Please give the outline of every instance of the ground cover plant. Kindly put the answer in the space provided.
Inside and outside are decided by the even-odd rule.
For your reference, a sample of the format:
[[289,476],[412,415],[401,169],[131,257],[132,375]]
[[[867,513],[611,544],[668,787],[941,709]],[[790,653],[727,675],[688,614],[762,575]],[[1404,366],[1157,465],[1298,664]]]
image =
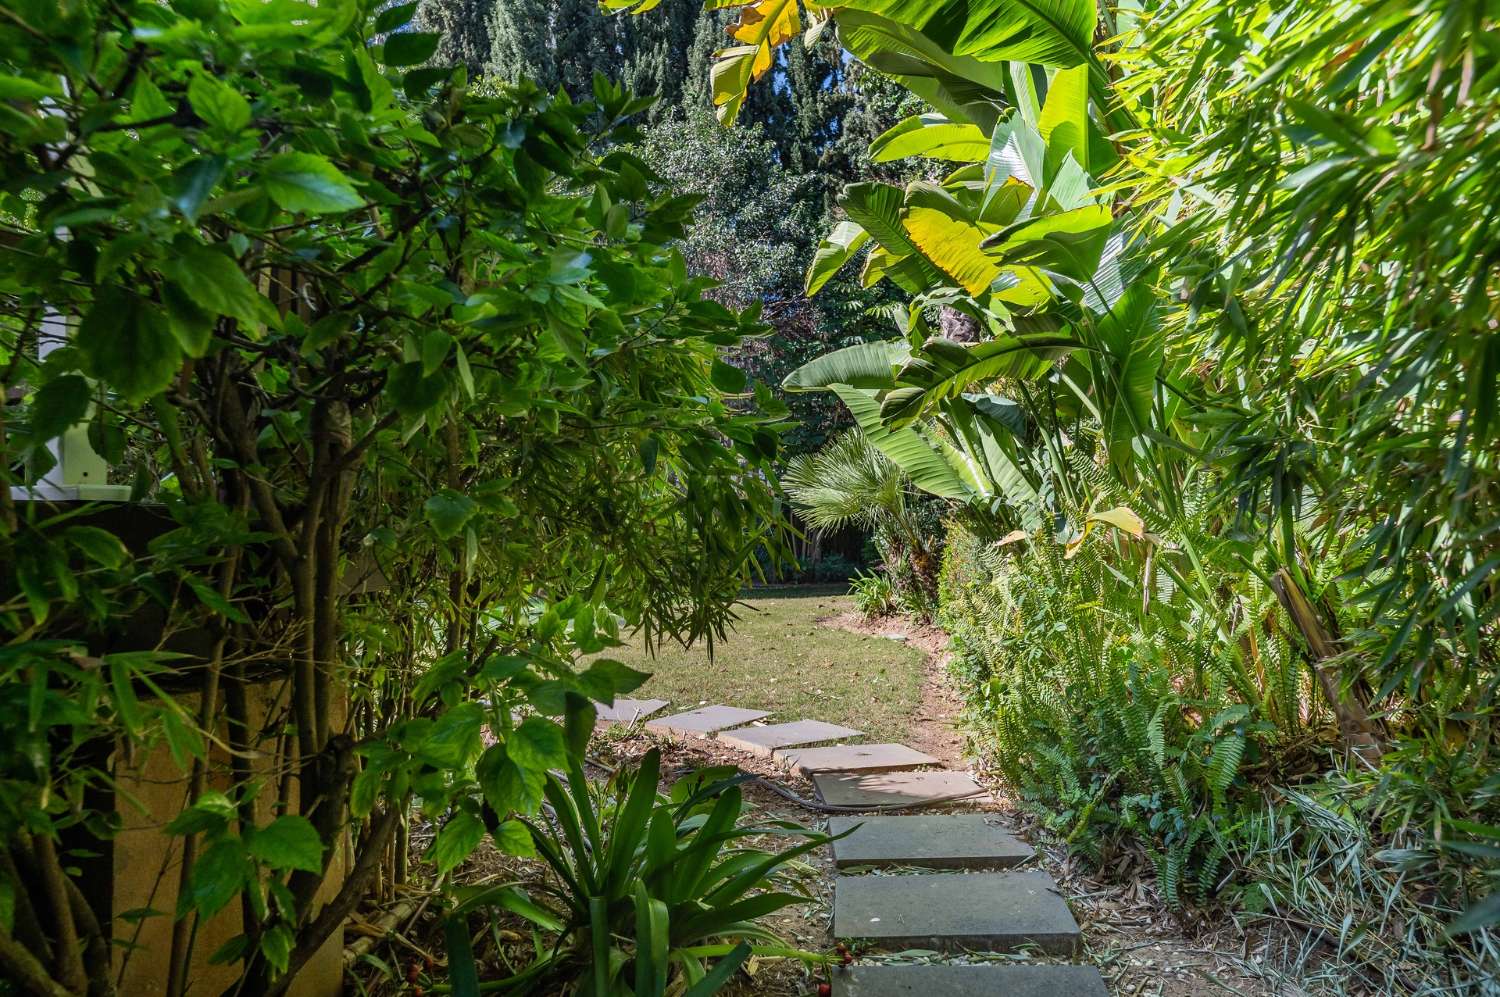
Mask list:
[[[892,340],[839,349],[793,372],[785,387],[837,395],[868,439],[922,489],[951,502],[957,527],[941,611],[958,638],[980,746],[1085,854],[1129,845],[1150,854],[1168,903],[1214,903],[1328,932],[1343,959],[1323,984],[1386,993],[1480,992],[1495,975],[1495,841],[1500,812],[1493,705],[1497,679],[1495,530],[1497,218],[1486,187],[1497,166],[1495,13],[1487,5],[1422,2],[1099,4],[745,0],[713,74],[715,105],[731,120],[782,47],[801,32],[835,33],[848,53],[918,94],[930,107],[875,140],[872,160],[927,159],[935,180],[854,183],[807,276],[810,294],[857,259],[864,282],[888,281],[911,295]],[[1341,873],[1314,860],[1331,836],[1380,843],[1388,904],[1414,916],[1362,920],[1368,869]],[[1299,845],[1286,814],[1334,814],[1344,832],[1315,817]],[[1316,877],[1322,889],[1298,888],[1293,866]]]
[[[164,994],[183,993],[201,926],[226,910],[236,930],[216,953],[226,993],[280,994],[375,882],[407,878],[413,804],[443,827],[425,857],[444,876],[479,842],[490,818],[507,844],[543,802],[547,771],[578,757],[594,724],[591,701],[636,687],[645,676],[609,659],[574,665],[629,632],[682,641],[721,635],[755,555],[777,563],[785,549],[768,475],[779,445],[781,408],[718,355],[764,327],[710,299],[668,243],[684,235],[694,200],[660,192],[648,165],[616,147],[646,104],[602,79],[578,102],[530,86],[471,87],[463,71],[428,64],[439,39],[408,27],[415,8],[355,0],[18,2],[0,7],[0,380],[5,392],[0,437],[0,968],[27,993],[111,993],[126,958],[154,960]],[[175,908],[97,913],[81,895],[79,862],[106,845],[133,804],[108,792],[135,759],[161,756],[182,775],[181,803],[150,817],[176,835]],[[112,518],[93,506],[43,501],[27,489],[54,468],[49,440],[86,438],[132,489]],[[112,957],[106,939],[126,940],[142,917],[173,921],[166,950]],[[251,709],[261,682],[290,689],[276,710]]]

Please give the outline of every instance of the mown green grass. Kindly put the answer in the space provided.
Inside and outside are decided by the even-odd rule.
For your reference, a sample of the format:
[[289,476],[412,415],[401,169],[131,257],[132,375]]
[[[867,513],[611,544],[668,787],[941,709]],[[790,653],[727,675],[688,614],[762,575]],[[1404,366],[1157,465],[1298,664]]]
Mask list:
[[862,729],[873,740],[901,740],[920,704],[924,654],[900,642],[820,625],[817,620],[850,610],[851,602],[838,588],[802,588],[753,594],[739,609],[740,619],[726,641],[715,645],[712,661],[703,645],[686,650],[675,645],[659,648],[654,659],[640,646],[619,647],[604,654],[653,675],[632,697],[668,699],[678,711],[712,703],[773,711],[766,723],[812,718]]

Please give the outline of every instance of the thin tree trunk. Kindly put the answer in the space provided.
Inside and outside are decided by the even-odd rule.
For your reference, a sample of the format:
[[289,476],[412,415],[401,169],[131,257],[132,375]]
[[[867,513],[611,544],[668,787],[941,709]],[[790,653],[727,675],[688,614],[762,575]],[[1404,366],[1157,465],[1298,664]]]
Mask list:
[[1366,706],[1355,696],[1346,691],[1336,665],[1330,663],[1338,657],[1340,652],[1336,641],[1320,618],[1316,610],[1286,568],[1280,568],[1271,579],[1271,586],[1293,623],[1302,635],[1310,656],[1310,665],[1334,714],[1347,752],[1372,767],[1377,766],[1384,750],[1377,727],[1370,717]]

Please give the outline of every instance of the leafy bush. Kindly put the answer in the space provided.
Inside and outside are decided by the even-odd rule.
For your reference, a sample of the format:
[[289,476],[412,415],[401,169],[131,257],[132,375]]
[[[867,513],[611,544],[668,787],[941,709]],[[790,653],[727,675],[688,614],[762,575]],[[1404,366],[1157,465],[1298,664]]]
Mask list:
[[[575,762],[565,777],[548,776],[546,817],[498,824],[490,830],[511,851],[520,851],[523,834],[556,876],[532,897],[514,885],[460,889],[448,932],[450,968],[454,975],[479,976],[469,944],[471,915],[520,915],[554,938],[537,948],[543,954],[523,970],[494,981],[507,988],[525,985],[530,992],[661,997],[670,989],[694,997],[715,993],[751,954],[819,960],[818,955],[791,949],[755,920],[811,898],[796,891],[787,866],[830,839],[785,822],[747,823],[744,800],[732,770],[704,770],[675,782],[667,796],[660,793],[660,753],[653,748],[634,772],[620,772],[600,790]],[[806,840],[777,852],[742,845],[747,839],[766,835],[796,836]]]
[[[651,167],[618,147],[647,103],[600,78],[586,103],[531,86],[472,88],[463,71],[430,64],[437,37],[406,28],[417,6],[364,0],[16,0],[0,36],[0,606],[0,893],[24,915],[0,925],[0,974],[47,993],[110,980],[109,921],[72,902],[59,834],[113,835],[118,812],[97,804],[117,765],[162,745],[183,774],[190,818],[157,814],[182,834],[172,951],[128,956],[159,967],[167,997],[184,992],[200,920],[232,906],[242,934],[219,953],[244,997],[281,993],[369,889],[388,854],[391,875],[406,874],[405,828],[414,800],[434,815],[483,800],[499,815],[535,813],[548,770],[578,755],[593,726],[593,706],[644,678],[607,660],[575,666],[637,629],[649,639],[722,636],[757,547],[775,565],[786,553],[771,482],[786,410],[721,355],[765,326],[712,300],[670,244],[686,235],[695,199],[658,191]],[[68,448],[86,439],[151,502],[102,513],[14,499],[51,469],[50,443],[72,427]],[[430,856],[445,873],[478,841],[471,820],[451,821]],[[246,687],[267,678],[287,687],[290,707],[256,714]],[[282,779],[263,791],[252,758]],[[350,867],[329,859],[352,845]]]
[[1129,605],[1137,596],[1105,571],[1098,548],[1079,551],[1071,559],[1045,540],[1000,550],[955,526],[945,564],[941,618],[956,640],[954,671],[967,697],[966,718],[981,753],[990,758],[1044,823],[1096,860],[1129,840],[1143,842],[1156,865],[1162,893],[1171,905],[1214,894],[1223,872],[1224,846],[1241,816],[1242,763],[1257,760],[1275,729],[1239,698],[1220,667],[1203,668],[1202,647],[1172,644],[1142,625]]
[[872,618],[888,615],[896,610],[898,603],[897,593],[889,577],[883,574],[874,573],[868,574],[861,573],[850,581],[850,593],[857,609],[867,617]]

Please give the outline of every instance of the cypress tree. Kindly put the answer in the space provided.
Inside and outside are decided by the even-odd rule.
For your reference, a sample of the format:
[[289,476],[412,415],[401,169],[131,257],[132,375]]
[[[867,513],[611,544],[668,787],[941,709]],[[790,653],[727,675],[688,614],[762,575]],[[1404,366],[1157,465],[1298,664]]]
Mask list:
[[419,30],[438,33],[442,36],[434,61],[441,65],[463,65],[468,68],[471,78],[483,72],[489,64],[492,45],[490,7],[493,0],[422,0],[416,21]]

